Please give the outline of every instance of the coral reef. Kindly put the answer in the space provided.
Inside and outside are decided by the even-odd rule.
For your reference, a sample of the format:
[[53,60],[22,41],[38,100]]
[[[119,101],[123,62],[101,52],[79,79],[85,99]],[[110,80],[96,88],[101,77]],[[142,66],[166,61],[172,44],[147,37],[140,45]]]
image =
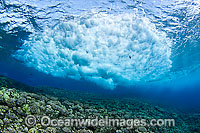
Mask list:
[[[73,132],[87,132],[85,133],[100,132],[133,133],[152,132],[199,132],[200,115],[196,114],[190,115],[182,114],[177,111],[170,111],[166,109],[137,99],[129,98],[124,99],[114,98],[101,98],[100,96],[88,93],[82,93],[74,91],[65,91],[57,89],[53,88],[48,89],[49,94],[43,94],[39,91],[40,92],[30,92],[30,90],[25,91],[24,89],[20,90],[20,89],[9,87],[17,84],[12,81],[7,79],[4,81],[4,85],[2,84],[0,89],[0,128],[1,132],[14,132],[30,132],[49,133],[64,132],[68,133]],[[53,127],[48,127],[41,125],[40,121],[42,116],[48,116],[55,119],[62,118],[62,119],[77,118],[87,118],[89,117],[94,118],[97,116],[100,118],[104,118],[107,116],[110,118],[126,118],[124,119],[135,118],[153,119],[167,118],[176,119],[176,127],[160,127],[156,126],[152,127],[144,126],[140,126],[131,128],[123,127],[89,127],[85,126],[81,127],[72,127],[68,126],[62,127],[57,126]],[[25,118],[29,115],[35,115],[37,122],[34,126],[27,126],[25,122]],[[58,94],[62,91],[63,95],[62,97]],[[3,83],[2,76],[1,78],[2,83]],[[14,84],[8,84],[12,82]],[[23,88],[26,88],[25,84]]]

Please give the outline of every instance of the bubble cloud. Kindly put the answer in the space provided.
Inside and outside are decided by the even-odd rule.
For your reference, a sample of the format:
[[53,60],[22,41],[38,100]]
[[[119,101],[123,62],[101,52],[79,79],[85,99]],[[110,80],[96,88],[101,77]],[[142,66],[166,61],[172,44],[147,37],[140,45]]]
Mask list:
[[96,14],[88,17],[82,17],[65,22],[61,22],[56,26],[52,28],[46,27],[42,33],[36,33],[30,36],[29,40],[25,41],[23,46],[17,52],[14,56],[18,59],[24,61],[27,65],[45,73],[60,77],[67,77],[79,80],[88,80],[106,88],[112,89],[119,85],[132,85],[138,82],[146,82],[159,79],[163,76],[170,70],[172,63],[170,59],[171,51],[171,43],[164,33],[156,29],[156,27],[147,18],[138,16],[133,14],[120,14],[116,15],[108,14]]

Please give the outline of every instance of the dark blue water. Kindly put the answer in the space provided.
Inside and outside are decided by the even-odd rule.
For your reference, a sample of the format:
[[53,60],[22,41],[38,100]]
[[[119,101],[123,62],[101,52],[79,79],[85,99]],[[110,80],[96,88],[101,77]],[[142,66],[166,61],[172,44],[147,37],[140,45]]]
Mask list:
[[40,1],[18,0],[1,0],[0,29],[0,74],[22,82],[32,86],[50,86],[75,90],[80,90],[98,93],[104,93],[121,97],[139,97],[145,99],[149,99],[164,105],[178,106],[182,109],[189,111],[200,111],[200,33],[200,3],[196,0],[182,0],[164,1],[160,0],[150,2],[145,0],[141,1],[134,0],[112,1],[105,0],[97,1],[88,1],[87,4],[82,0],[76,1],[50,0]]

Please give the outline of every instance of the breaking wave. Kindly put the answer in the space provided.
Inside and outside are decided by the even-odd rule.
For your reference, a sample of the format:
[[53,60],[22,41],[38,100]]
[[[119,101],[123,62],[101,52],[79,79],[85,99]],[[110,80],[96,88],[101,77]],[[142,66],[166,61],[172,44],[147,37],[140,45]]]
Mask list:
[[66,22],[62,22],[53,28],[46,27],[42,33],[33,34],[23,45],[21,49],[17,51],[16,58],[25,61],[27,65],[35,68],[38,70],[54,76],[63,77],[68,77],[79,80],[81,79],[88,80],[107,88],[114,88],[118,85],[131,85],[136,82],[158,80],[170,70],[172,62],[170,59],[171,51],[171,41],[167,38],[165,33],[157,30],[154,24],[153,24],[146,18],[131,14],[126,14],[114,15],[103,13],[95,14],[91,16],[85,16],[71,20]]
[[[38,70],[40,74],[47,73],[49,77],[67,77],[78,80],[85,80],[93,82],[101,86],[112,89],[118,86],[126,86],[140,84],[154,84],[166,87],[166,82],[172,88],[179,88],[172,83],[180,82],[181,86],[186,86],[184,80],[179,79],[188,77],[192,74],[197,75],[200,67],[200,44],[200,22],[200,2],[197,0],[159,0],[155,1],[143,0],[97,0],[88,0],[87,3],[83,0],[76,1],[70,0],[11,0],[0,0],[0,63],[5,63],[5,67],[0,68],[0,74],[13,75],[13,72],[9,70],[5,72],[3,68],[7,68],[11,62],[22,69]],[[199,79],[199,76],[193,77],[191,76],[190,80]],[[12,70],[19,73],[21,72],[14,68]],[[191,81],[187,79],[189,86]],[[27,82],[25,77],[22,81]],[[38,81],[34,81],[36,85]],[[66,81],[70,80],[66,78]],[[28,66],[27,68],[24,63]]]

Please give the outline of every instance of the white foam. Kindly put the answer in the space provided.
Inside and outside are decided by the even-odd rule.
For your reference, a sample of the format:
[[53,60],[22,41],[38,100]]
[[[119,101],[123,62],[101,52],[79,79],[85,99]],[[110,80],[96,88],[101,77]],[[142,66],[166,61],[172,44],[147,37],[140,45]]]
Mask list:
[[98,14],[88,17],[82,17],[82,18],[61,23],[53,28],[45,28],[44,33],[35,34],[30,37],[30,40],[25,42],[21,49],[17,51],[16,58],[24,61],[27,65],[35,68],[38,70],[54,76],[63,77],[68,77],[79,80],[82,79],[88,80],[106,88],[114,88],[118,85],[133,85],[134,83],[155,80],[159,79],[169,71],[172,63],[170,59],[171,51],[171,44],[164,33],[158,31],[155,27],[147,18],[141,17],[131,14],[112,15],[104,14]]

